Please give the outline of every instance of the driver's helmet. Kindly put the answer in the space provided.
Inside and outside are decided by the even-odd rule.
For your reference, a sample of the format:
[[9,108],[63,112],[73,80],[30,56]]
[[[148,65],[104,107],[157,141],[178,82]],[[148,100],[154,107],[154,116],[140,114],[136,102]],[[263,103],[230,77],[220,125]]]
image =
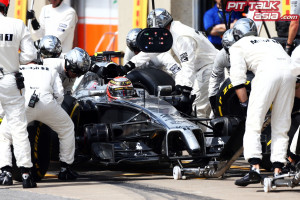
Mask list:
[[110,80],[107,86],[107,94],[109,98],[115,99],[133,97],[135,93],[135,91],[131,81],[128,78],[124,77],[117,77],[111,80]]

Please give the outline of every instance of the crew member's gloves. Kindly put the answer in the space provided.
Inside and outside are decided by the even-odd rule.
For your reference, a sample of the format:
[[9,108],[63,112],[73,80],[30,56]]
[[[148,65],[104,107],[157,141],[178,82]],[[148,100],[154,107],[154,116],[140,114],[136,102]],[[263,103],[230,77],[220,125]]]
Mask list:
[[215,116],[217,116],[217,112],[218,114],[217,109],[217,97],[216,96],[212,96],[210,97],[209,98],[210,104],[213,112]]
[[182,87],[184,86],[179,85],[175,85],[175,87],[172,92],[171,94],[172,96],[175,95],[181,95],[182,93]]
[[291,56],[291,55],[293,48],[293,44],[289,44],[287,43],[285,47],[285,50],[287,54]]
[[244,102],[240,102],[241,111],[242,117],[245,117],[246,119],[247,115],[248,101],[248,100]]
[[34,10],[31,10],[27,11],[26,15],[27,19],[32,19],[31,23],[32,27],[34,30],[38,30],[40,27],[40,25],[35,16],[35,14]]
[[35,19],[36,18],[35,15],[35,11],[33,10],[27,10],[26,16],[27,20],[31,19]]
[[192,111],[192,105],[195,98],[195,95],[191,96],[191,94],[192,88],[187,86],[178,86],[176,87],[181,89],[179,89],[182,95],[182,98],[181,96],[179,104],[177,108],[177,109],[182,112],[190,115]]
[[101,78],[106,79],[113,78],[117,76],[118,76],[118,70],[117,70],[119,66],[114,63],[109,63],[105,66],[98,66],[96,62],[95,64],[94,64],[90,67],[90,71],[95,73]]
[[117,69],[118,74],[119,76],[123,76],[125,75],[130,71],[134,69],[135,69],[135,64],[133,62],[129,61],[129,62],[124,65],[125,66],[120,65]]
[[90,71],[95,73],[101,78],[107,78],[108,71],[106,67],[100,66],[96,65],[98,64],[94,64],[90,67]]

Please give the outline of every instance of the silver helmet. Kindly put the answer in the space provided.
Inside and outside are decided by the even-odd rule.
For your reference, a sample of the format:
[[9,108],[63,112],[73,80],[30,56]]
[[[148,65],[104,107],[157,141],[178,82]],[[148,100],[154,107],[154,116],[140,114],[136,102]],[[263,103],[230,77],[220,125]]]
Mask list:
[[251,35],[256,36],[258,35],[257,30],[256,24],[255,23],[252,19],[248,18],[241,18],[234,24],[233,29],[233,35],[236,41],[237,41],[243,37],[245,36],[249,36]]
[[131,29],[127,35],[126,39],[126,43],[130,50],[134,52],[138,51],[138,52],[140,51],[138,47],[137,46],[136,40],[138,33],[143,29],[139,28],[133,28],[135,29]]
[[[156,8],[156,9],[151,11],[148,15],[147,20],[148,27],[154,27],[153,20],[155,18],[156,27],[163,28],[165,28],[169,23],[173,21],[173,19],[169,12],[166,10],[162,8]],[[155,16],[154,14],[155,12]]]
[[62,51],[62,48],[60,40],[55,36],[51,35],[45,35],[40,41],[38,46],[38,50],[40,54],[43,58],[58,58],[60,55]]
[[75,47],[75,48],[69,51],[65,56],[65,67],[67,71],[69,70],[73,73],[74,73],[78,76],[80,76],[84,74],[89,70],[91,61],[90,57],[86,51],[78,47]]
[[233,36],[233,29],[229,29],[223,34],[222,41],[222,45],[223,47],[226,51],[227,53],[229,49],[235,42],[235,40]]

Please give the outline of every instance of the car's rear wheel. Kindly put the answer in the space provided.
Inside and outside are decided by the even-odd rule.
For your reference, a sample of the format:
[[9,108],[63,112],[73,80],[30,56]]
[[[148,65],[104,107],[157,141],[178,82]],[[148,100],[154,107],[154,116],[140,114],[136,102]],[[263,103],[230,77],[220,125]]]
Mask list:
[[[217,104],[216,102],[217,110],[217,117],[224,116],[238,116],[244,118],[241,114],[242,113],[238,97],[237,96],[229,78],[224,81],[224,82],[220,88],[219,92],[217,95]],[[261,163],[261,167],[269,171],[272,167],[272,164],[270,160],[270,146],[268,145],[270,140],[270,128],[268,125],[268,128],[263,131],[262,136],[264,142],[262,144],[264,148],[263,149],[263,158]],[[247,72],[247,81],[245,85],[248,95],[249,96],[251,89],[251,82],[254,76],[254,74],[249,72],[248,74]],[[242,136],[239,140],[243,140]]]
[[141,69],[136,69],[130,72],[126,77],[132,82],[134,87],[137,88],[143,88],[148,91],[149,95],[157,95],[157,91],[158,86],[163,85],[171,85],[174,89],[175,83],[174,79],[173,79],[170,75],[163,71],[155,68],[145,68]]

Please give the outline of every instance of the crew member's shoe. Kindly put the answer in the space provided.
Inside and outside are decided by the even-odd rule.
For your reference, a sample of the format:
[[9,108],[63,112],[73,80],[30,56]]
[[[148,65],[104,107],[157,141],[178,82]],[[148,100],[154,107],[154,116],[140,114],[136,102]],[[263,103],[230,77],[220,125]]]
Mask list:
[[13,183],[12,177],[12,173],[11,172],[3,171],[0,175],[0,184],[3,185],[12,185]]
[[261,182],[261,175],[257,172],[253,170],[249,170],[251,171],[248,173],[243,177],[242,178],[235,181],[235,185],[240,186],[246,186],[250,184],[256,184]]
[[72,180],[76,180],[78,176],[79,175],[75,172],[71,170],[69,166],[65,166],[67,167],[61,167],[61,169],[58,175],[58,179],[64,181]]
[[33,178],[30,174],[31,173],[24,173],[22,174],[23,188],[33,188],[37,187],[37,185]]

